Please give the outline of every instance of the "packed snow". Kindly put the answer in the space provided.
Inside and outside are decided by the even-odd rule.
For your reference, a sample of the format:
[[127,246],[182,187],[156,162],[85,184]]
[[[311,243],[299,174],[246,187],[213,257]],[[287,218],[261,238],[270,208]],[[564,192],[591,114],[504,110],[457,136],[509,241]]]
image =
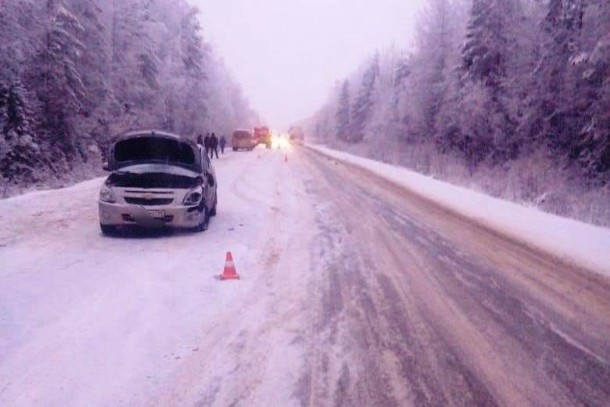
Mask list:
[[[214,161],[219,181],[219,212],[204,233],[180,232],[148,235],[130,234],[119,237],[104,237],[99,230],[97,207],[98,191],[103,179],[95,179],[65,189],[36,192],[0,201],[0,406],[45,405],[77,406],[118,405],[299,405],[295,392],[307,367],[307,341],[312,334],[312,281],[327,281],[324,267],[313,267],[312,249],[321,232],[317,218],[321,212],[310,187],[316,182],[295,163],[304,156],[259,148],[252,152],[231,152]],[[448,185],[403,169],[315,146],[325,155],[358,165],[489,226],[569,260],[608,275],[610,231],[549,215]],[[226,251],[231,251],[241,280],[221,281],[216,277],[223,271]],[[338,384],[340,372],[327,372],[329,382]],[[318,265],[334,259],[315,258]]]
[[[270,383],[285,380],[287,375],[299,373],[300,347],[293,342],[290,319],[284,317],[299,297],[310,258],[306,241],[311,238],[307,210],[310,205],[297,176],[280,152],[257,149],[253,152],[230,152],[214,162],[219,181],[218,214],[204,233],[181,232],[149,235],[129,234],[117,238],[104,237],[100,232],[97,209],[98,193],[103,179],[95,179],[64,189],[30,193],[0,201],[0,406],[46,405],[73,406],[150,404],[156,397],[171,404],[180,404],[168,383],[176,383],[187,360],[198,360],[197,368],[212,370],[195,374],[202,382],[192,390],[203,391],[219,378],[226,377],[225,392],[216,395],[217,405],[234,403],[227,383],[241,365],[234,344],[250,340],[249,331],[259,324],[270,324],[281,317],[287,320],[266,333],[259,332],[267,357],[279,360],[289,368],[258,372]],[[276,390],[255,394],[266,405],[290,405],[291,394],[288,387],[284,392]],[[231,251],[240,280],[223,282],[216,278],[224,269],[226,251]],[[281,267],[281,278],[276,283],[292,287],[283,294],[276,290],[273,271]]]
[[546,213],[531,207],[526,207],[431,178],[406,169],[323,147],[309,145],[313,149],[333,158],[359,166],[400,185],[416,193],[491,228],[499,231],[523,243],[550,253],[566,262],[592,270],[603,275],[610,276],[610,229],[596,226]]

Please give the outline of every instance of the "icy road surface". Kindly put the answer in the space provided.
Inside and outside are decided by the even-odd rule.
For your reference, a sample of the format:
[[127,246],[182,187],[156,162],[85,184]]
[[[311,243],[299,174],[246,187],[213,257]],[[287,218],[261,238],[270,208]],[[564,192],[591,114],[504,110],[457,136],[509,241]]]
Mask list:
[[[102,237],[97,220],[97,192],[102,180],[94,180],[63,190],[33,193],[0,202],[0,406],[325,406],[500,405],[606,406],[610,404],[610,282],[606,277],[567,265],[474,224],[365,171],[302,148],[290,153],[286,164],[281,152],[259,149],[252,152],[229,153],[215,163],[219,180],[219,212],[207,232]],[[222,271],[227,250],[232,251],[241,281],[220,282],[213,277]]]

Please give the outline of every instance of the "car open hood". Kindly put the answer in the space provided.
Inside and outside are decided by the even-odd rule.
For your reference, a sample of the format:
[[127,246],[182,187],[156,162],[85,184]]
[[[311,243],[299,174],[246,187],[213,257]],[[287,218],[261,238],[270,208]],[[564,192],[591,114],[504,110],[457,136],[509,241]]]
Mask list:
[[120,137],[111,145],[108,158],[108,170],[113,171],[142,164],[152,164],[176,167],[200,173],[202,167],[201,160],[197,145],[193,142],[180,136],[169,133],[150,131],[143,131],[126,134]]
[[110,186],[152,189],[164,188],[179,189],[190,189],[195,187],[201,183],[199,174],[189,170],[173,166],[154,164],[140,164],[138,165],[125,167],[112,173],[106,180],[106,185]]

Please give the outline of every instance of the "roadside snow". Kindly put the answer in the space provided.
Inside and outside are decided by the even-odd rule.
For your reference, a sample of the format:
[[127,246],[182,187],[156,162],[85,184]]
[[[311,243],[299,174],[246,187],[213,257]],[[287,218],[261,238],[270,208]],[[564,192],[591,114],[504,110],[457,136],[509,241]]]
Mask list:
[[[50,405],[62,406],[149,405],[161,400],[159,405],[227,405],[242,402],[244,406],[263,399],[266,405],[289,405],[294,402],[290,387],[258,389],[241,395],[243,382],[231,380],[236,376],[264,378],[271,383],[286,380],[301,364],[303,350],[296,340],[295,326],[301,326],[298,300],[306,293],[309,248],[301,243],[311,238],[311,221],[305,214],[310,204],[297,170],[283,162],[280,152],[261,149],[250,152],[229,153],[214,161],[219,180],[219,210],[207,231],[108,238],[101,235],[97,210],[98,191],[104,179],[95,179],[64,189],[34,192],[0,201],[0,406]],[[224,282],[213,278],[222,272],[227,251],[232,251],[241,280]],[[248,360],[254,352],[257,356],[255,365]]]
[[603,275],[610,277],[610,229],[600,227],[546,213],[536,209],[522,206],[428,177],[406,169],[323,147],[308,145],[313,149],[330,157],[362,167],[378,175],[403,186],[412,191],[443,206],[503,233],[514,239],[536,248],[550,253],[566,262],[589,269]]

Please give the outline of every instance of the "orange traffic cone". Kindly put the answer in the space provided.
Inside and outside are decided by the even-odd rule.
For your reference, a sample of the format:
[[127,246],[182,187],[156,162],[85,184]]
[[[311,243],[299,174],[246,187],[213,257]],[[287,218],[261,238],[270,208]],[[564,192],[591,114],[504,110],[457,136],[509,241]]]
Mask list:
[[227,252],[226,255],[226,260],[224,270],[220,277],[221,280],[238,279],[240,279],[240,277],[237,273],[234,265],[233,258],[231,252]]

